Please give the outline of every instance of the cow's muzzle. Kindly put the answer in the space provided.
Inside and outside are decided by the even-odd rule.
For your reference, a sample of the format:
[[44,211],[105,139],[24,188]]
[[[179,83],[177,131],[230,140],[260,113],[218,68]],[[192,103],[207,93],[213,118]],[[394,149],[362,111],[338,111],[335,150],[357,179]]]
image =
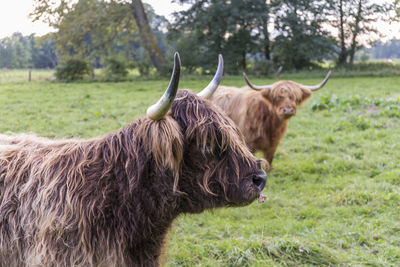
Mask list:
[[295,115],[295,109],[290,107],[286,108],[283,108],[283,111],[284,115],[288,115],[292,116]]

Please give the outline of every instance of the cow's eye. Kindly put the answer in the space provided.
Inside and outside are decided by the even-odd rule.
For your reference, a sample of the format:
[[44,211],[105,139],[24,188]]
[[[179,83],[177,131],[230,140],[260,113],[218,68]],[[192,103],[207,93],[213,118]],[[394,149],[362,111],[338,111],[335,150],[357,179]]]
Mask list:
[[213,147],[210,142],[207,142],[204,147],[206,153],[212,153],[213,151]]

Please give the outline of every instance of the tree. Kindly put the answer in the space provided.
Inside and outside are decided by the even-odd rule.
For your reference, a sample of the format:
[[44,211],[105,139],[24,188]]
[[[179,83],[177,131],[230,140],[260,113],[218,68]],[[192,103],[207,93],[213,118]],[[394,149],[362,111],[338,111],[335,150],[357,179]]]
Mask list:
[[[197,47],[196,51],[201,51],[202,55],[199,59],[198,66],[203,66],[206,71],[214,68],[212,59],[217,57],[217,55],[223,51],[224,40],[224,36],[227,30],[227,23],[226,19],[228,16],[225,1],[214,1],[207,0],[195,2],[188,10],[175,13],[175,23],[169,28],[169,38],[182,43],[185,39],[195,43]],[[189,45],[184,47],[190,49],[187,51],[181,51],[185,54],[190,54],[192,49]],[[190,3],[193,1],[187,0],[181,0],[180,3]]]
[[[178,40],[178,44],[182,47],[188,47],[190,50],[202,52],[198,64],[207,70],[214,68],[215,61],[217,54],[222,53],[224,54],[226,68],[225,71],[229,73],[237,73],[239,69],[247,69],[247,54],[264,49],[266,58],[270,58],[270,47],[268,27],[269,19],[269,6],[265,0],[223,0],[219,1],[209,0],[198,1],[186,0],[177,0],[176,2],[191,4],[191,7],[184,11],[175,13],[175,22],[171,25],[169,35],[170,39]],[[184,46],[183,41],[193,42],[197,46],[192,48],[188,45]]]
[[231,34],[227,41],[227,48],[234,53],[233,56],[237,55],[240,60],[238,63],[239,67],[244,70],[246,69],[246,54],[250,52],[258,52],[258,50],[264,50],[264,52],[266,59],[270,58],[268,23],[269,17],[269,5],[263,0],[249,0],[245,1],[237,0],[232,0],[230,3],[230,10],[231,14],[228,18],[228,32]]
[[292,68],[301,69],[312,65],[312,61],[320,61],[328,57],[333,50],[333,43],[329,36],[328,32],[324,30],[322,26],[326,21],[326,1],[321,0],[317,1],[305,0],[289,0],[285,1],[274,1],[275,19],[275,29],[279,34],[275,37],[274,50],[275,56],[274,60],[282,63],[287,68]]
[[3,68],[15,68],[17,67],[16,58],[16,52],[14,46],[13,46],[11,38],[7,37],[9,38],[3,38],[0,42],[0,67]]
[[32,64],[34,68],[48,68],[52,69],[56,67],[58,63],[58,58],[56,54],[56,44],[52,41],[51,34],[39,37],[33,37],[33,35],[31,39],[32,53]]
[[[96,65],[99,58],[104,57],[114,56],[118,54],[123,50],[128,52],[130,47],[130,42],[137,41],[136,32],[137,29],[130,11],[129,6],[113,2],[100,2],[96,0],[87,0],[77,2],[75,6],[64,16],[57,27],[58,31],[55,35],[55,40],[58,45],[59,51],[62,58],[66,59],[73,55],[77,55],[88,58],[92,65]],[[128,53],[127,58],[131,57]]]
[[370,49],[369,50],[373,59],[383,59],[400,58],[400,40],[396,39],[392,39],[386,43],[378,42]]
[[[370,0],[328,0],[330,13],[328,16],[330,24],[339,31],[332,30],[332,32],[336,32],[335,37],[339,44],[338,61],[339,64],[346,64],[349,60],[350,64],[354,62],[354,56],[357,50],[361,48],[363,44],[370,44],[377,40],[380,36],[379,32],[375,25],[377,21],[389,21],[396,18],[390,12],[394,7],[387,2]],[[375,34],[375,38],[371,37]]]
[[149,24],[147,16],[144,9],[143,4],[141,0],[132,0],[131,5],[134,17],[135,17],[136,23],[139,28],[140,35],[144,46],[148,52],[152,62],[158,71],[161,69],[163,62],[163,56],[159,47],[156,39]]
[[11,37],[7,37],[0,40],[0,68],[54,68],[57,63],[57,57],[55,54],[55,45],[46,36],[38,38],[33,35],[25,36],[19,33],[14,33]]
[[31,37],[25,37],[20,33],[15,33],[10,37],[5,38],[0,41],[0,67],[9,68],[25,68],[32,67],[32,49],[31,44],[29,38]]
[[[155,67],[160,70],[163,57],[156,38],[151,30],[145,11],[153,12],[148,5],[143,6],[140,0],[122,1],[124,0],[80,0],[72,1],[60,0],[57,2],[52,2],[44,0],[35,0],[36,5],[33,13],[31,14],[34,20],[43,20],[58,30],[55,41],[58,45],[59,49],[62,53],[61,57],[66,57],[76,54],[87,57],[95,66],[101,57],[108,57],[116,53],[127,52],[127,58],[131,58],[135,56],[130,51],[138,46],[133,44],[140,42],[146,49]],[[151,17],[159,19],[156,15]],[[139,28],[139,35],[136,33]]]

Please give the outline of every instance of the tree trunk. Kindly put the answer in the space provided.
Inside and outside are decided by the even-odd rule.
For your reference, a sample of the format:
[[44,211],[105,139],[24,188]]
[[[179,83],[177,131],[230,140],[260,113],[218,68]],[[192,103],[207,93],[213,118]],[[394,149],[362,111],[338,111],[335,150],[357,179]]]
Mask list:
[[[270,56],[271,51],[270,44],[268,26],[268,16],[261,18],[261,24],[262,29],[261,29],[264,35],[264,51],[265,59],[269,61],[271,58],[271,54]],[[269,12],[269,10],[265,11],[268,12]]]
[[132,0],[131,4],[134,17],[136,22],[139,29],[140,36],[142,40],[144,47],[147,51],[153,64],[157,70],[161,69],[163,61],[163,56],[159,47],[156,39],[151,29],[141,0]]
[[247,70],[246,69],[246,52],[244,49],[242,52],[242,59],[240,64],[241,64],[243,71]]
[[264,47],[265,59],[269,61],[271,59],[270,54],[271,53],[270,48],[270,44],[268,28],[267,29],[268,25],[266,23],[263,28],[264,28]]
[[349,55],[350,53],[350,63],[352,64],[354,61],[354,56],[356,51],[357,45],[357,41],[356,39],[360,30],[359,24],[360,24],[362,13],[362,0],[359,0],[358,7],[357,15],[356,15],[354,28],[353,33],[352,41],[350,50]]
[[340,46],[341,48],[340,53],[338,59],[338,63],[341,64],[346,64],[347,62],[347,51],[345,43],[344,23],[344,15],[343,4],[343,0],[340,0],[339,3],[339,7],[340,25],[339,24],[340,32]]

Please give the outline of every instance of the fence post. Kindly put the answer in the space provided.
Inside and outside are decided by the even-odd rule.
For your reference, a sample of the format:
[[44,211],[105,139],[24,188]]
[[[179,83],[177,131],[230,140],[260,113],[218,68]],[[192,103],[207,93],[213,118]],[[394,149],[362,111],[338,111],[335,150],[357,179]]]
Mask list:
[[31,71],[33,70],[29,69],[28,81],[31,82]]

